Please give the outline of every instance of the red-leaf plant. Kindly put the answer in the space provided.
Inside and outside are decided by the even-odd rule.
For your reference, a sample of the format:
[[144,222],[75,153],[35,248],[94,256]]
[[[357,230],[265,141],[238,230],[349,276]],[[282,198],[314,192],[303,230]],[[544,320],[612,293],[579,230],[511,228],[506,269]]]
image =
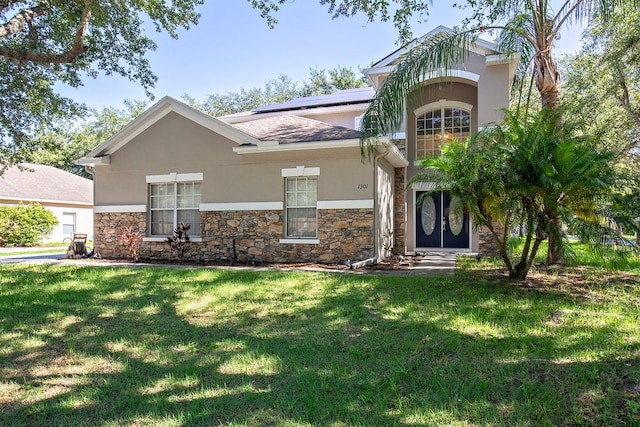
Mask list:
[[143,239],[143,234],[137,231],[134,231],[132,227],[123,227],[120,234],[117,238],[120,243],[121,243],[128,249],[130,257],[132,258],[134,262],[137,262],[139,257],[138,255],[140,243]]

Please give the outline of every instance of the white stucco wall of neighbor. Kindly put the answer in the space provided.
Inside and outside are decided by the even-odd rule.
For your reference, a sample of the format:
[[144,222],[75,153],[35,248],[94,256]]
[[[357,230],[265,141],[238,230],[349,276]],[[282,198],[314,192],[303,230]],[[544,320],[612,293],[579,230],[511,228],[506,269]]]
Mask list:
[[58,220],[58,223],[49,235],[45,237],[45,241],[56,242],[61,242],[66,237],[72,237],[71,233],[78,233],[87,234],[89,240],[93,239],[93,208],[88,208],[57,206],[45,206],[52,211]]

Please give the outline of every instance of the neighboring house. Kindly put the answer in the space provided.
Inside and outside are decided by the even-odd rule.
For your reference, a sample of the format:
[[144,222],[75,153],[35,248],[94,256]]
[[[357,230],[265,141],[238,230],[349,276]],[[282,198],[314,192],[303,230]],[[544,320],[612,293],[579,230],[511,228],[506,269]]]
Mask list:
[[92,181],[68,172],[49,166],[25,163],[21,164],[22,170],[17,166],[10,167],[0,177],[0,205],[16,205],[20,203],[26,204],[37,202],[51,211],[55,215],[59,222],[45,240],[56,242],[62,242],[65,237],[69,237],[74,233],[85,233],[90,237],[93,233],[93,185]]
[[[141,257],[171,257],[164,241],[180,221],[191,224],[190,234],[194,241],[191,258],[206,260],[232,259],[234,252],[238,259],[268,262],[351,262],[388,257],[392,249],[402,252],[434,250],[489,251],[491,239],[481,231],[476,231],[463,210],[452,208],[457,202],[444,193],[427,198],[417,206],[417,199],[430,185],[404,186],[419,170],[416,159],[438,153],[445,137],[463,139],[484,125],[501,120],[500,108],[508,106],[510,86],[517,61],[499,54],[492,43],[477,41],[467,62],[441,75],[425,76],[424,85],[408,108],[404,125],[388,138],[380,138],[370,161],[363,161],[357,129],[361,117],[382,81],[392,70],[405,49],[395,51],[365,71],[373,87],[341,91],[328,95],[295,99],[286,103],[267,106],[249,112],[214,118],[171,98],[164,98],[77,163],[94,167],[95,201],[95,249],[104,256],[123,257],[127,252],[115,239],[122,227],[131,226],[145,234],[140,253]],[[440,26],[435,32],[448,30]]]

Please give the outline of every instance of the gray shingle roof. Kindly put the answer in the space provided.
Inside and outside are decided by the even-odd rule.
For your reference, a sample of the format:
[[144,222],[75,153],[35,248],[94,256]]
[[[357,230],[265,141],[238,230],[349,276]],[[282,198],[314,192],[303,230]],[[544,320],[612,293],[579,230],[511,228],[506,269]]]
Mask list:
[[93,182],[87,179],[50,166],[31,164],[21,164],[29,170],[21,171],[17,166],[9,167],[0,178],[0,199],[5,198],[26,201],[51,201],[93,204]]
[[355,139],[361,137],[358,131],[302,117],[291,115],[280,115],[261,119],[233,124],[233,126],[250,135],[262,141],[277,141],[281,144],[328,141],[338,140]]

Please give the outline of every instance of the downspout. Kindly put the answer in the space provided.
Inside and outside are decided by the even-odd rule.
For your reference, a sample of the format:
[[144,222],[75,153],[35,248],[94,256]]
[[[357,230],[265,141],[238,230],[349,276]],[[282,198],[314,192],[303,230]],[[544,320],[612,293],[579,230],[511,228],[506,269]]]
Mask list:
[[373,166],[373,213],[374,213],[372,234],[373,238],[373,244],[374,256],[365,260],[357,262],[351,264],[351,268],[357,269],[367,265],[378,263],[378,252],[377,254],[378,246],[378,241],[376,232],[379,222],[377,213],[378,203],[378,192],[377,167],[379,159],[386,156],[390,151],[388,147],[386,147],[385,151],[374,156]]

